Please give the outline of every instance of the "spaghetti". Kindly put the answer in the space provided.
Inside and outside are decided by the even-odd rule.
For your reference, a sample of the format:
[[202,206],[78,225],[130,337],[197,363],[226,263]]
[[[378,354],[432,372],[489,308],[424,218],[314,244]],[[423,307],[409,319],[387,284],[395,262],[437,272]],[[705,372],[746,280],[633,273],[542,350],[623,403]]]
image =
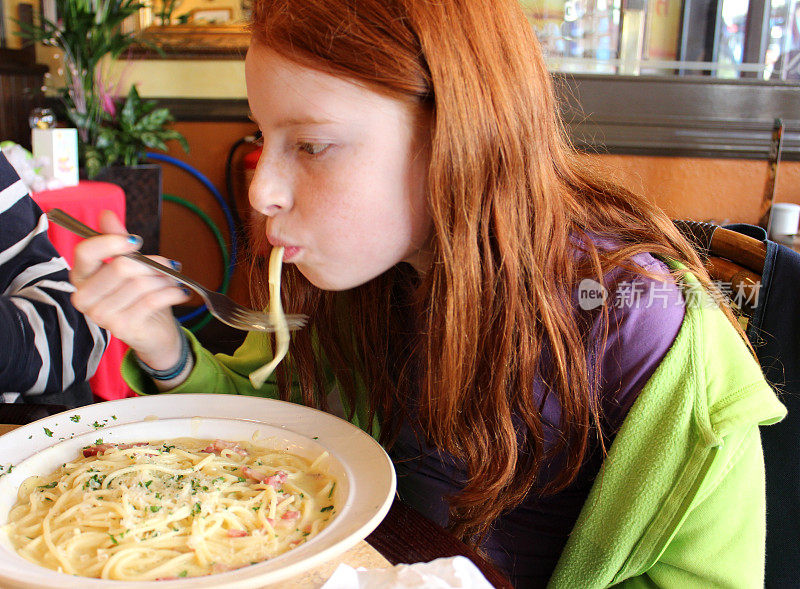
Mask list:
[[270,256],[268,281],[270,298],[269,307],[269,312],[276,327],[275,335],[277,348],[271,361],[257,370],[250,373],[249,378],[255,388],[260,389],[271,374],[286,355],[288,351],[290,337],[288,326],[282,306],[280,295],[281,273],[284,247],[274,247]]
[[82,456],[44,477],[31,477],[23,482],[18,493],[18,503],[12,508],[6,530],[12,544],[21,556],[39,565],[68,574],[105,579],[143,581],[205,575],[236,569],[277,556],[313,538],[337,512],[332,501],[336,481],[320,469],[327,452],[311,463],[298,456],[249,444],[183,438],[174,440],[135,444],[98,444],[84,448]]

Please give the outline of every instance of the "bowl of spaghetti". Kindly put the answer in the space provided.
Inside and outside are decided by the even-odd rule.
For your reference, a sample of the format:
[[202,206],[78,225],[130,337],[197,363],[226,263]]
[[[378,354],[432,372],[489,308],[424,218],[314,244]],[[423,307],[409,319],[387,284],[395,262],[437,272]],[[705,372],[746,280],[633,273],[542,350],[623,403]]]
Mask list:
[[259,587],[291,578],[342,553],[368,535],[387,513],[394,494],[395,476],[389,457],[371,437],[342,419],[307,407],[261,398],[221,395],[163,395],[102,403],[73,410],[29,424],[0,437],[0,587]]

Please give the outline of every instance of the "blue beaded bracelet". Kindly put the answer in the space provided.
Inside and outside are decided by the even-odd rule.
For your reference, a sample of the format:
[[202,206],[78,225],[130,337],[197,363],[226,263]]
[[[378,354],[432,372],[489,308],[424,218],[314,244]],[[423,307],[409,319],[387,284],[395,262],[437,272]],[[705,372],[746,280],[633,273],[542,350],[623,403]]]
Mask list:
[[146,364],[134,355],[140,368],[152,378],[156,380],[167,381],[176,377],[184,371],[188,362],[190,350],[188,340],[184,332],[180,329],[181,341],[181,354],[179,360],[173,367],[162,370],[155,370]]

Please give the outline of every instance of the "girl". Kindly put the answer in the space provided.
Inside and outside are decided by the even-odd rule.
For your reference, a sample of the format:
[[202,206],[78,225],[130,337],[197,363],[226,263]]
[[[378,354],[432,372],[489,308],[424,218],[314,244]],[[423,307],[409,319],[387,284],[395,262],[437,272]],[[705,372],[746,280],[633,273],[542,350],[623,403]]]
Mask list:
[[[212,357],[186,332],[176,329],[169,307],[186,299],[174,285],[123,258],[102,262],[139,247],[114,217],[102,219],[104,235],[80,244],[73,273],[75,305],[134,348],[135,354],[123,370],[139,392],[221,392],[273,396],[339,412],[379,438],[395,459],[401,496],[415,507],[481,549],[521,587],[688,586],[759,586],[764,572],[764,488],[758,425],[778,420],[784,413],[732,322],[703,292],[712,286],[696,254],[658,208],[605,179],[566,146],[549,77],[530,27],[515,0],[257,0],[253,5],[252,43],[246,59],[246,79],[251,112],[263,135],[263,151],[250,191],[250,203],[264,218],[263,236],[274,246],[285,246],[285,309],[309,315],[309,327],[293,334],[290,356],[262,389],[254,390],[246,376],[270,357],[270,338],[252,332],[234,356]],[[256,263],[252,283],[256,294],[266,294],[265,274]]]

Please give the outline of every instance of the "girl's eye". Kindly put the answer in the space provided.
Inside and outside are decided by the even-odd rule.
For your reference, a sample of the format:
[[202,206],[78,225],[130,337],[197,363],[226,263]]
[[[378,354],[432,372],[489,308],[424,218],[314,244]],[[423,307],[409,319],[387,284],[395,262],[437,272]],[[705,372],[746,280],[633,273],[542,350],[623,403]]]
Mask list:
[[319,143],[302,142],[298,144],[298,149],[310,155],[318,155],[327,149],[331,144]]

